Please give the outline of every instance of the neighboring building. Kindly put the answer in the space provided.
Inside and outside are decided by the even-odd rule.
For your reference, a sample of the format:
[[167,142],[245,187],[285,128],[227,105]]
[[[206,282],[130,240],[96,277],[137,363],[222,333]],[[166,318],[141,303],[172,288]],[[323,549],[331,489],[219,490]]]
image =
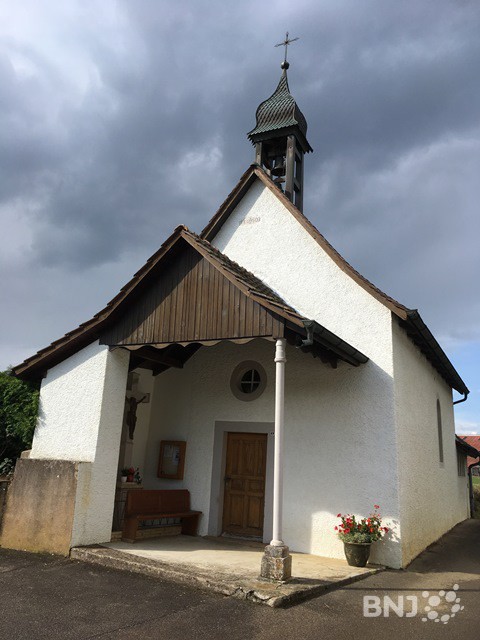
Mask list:
[[[475,511],[475,503],[473,475],[478,475],[478,468],[480,454],[480,450],[471,444],[467,442],[465,436],[456,436],[457,461],[458,473],[459,477],[468,477],[469,491],[470,513],[472,517],[474,517]],[[478,438],[478,436],[474,436],[473,439]]]
[[[42,380],[40,414],[29,459],[19,461],[10,496],[2,541],[5,546],[67,553],[72,546],[106,542],[111,535],[115,488],[121,466],[140,466],[145,488],[186,488],[191,492],[192,508],[203,511],[199,534],[253,536],[301,551],[332,557],[343,557],[343,547],[334,532],[338,511],[366,515],[377,502],[390,530],[384,542],[374,545],[372,561],[400,568],[457,523],[469,517],[467,477],[458,475],[452,396],[452,389],[467,397],[468,389],[416,310],[410,310],[382,292],[351,268],[302,213],[304,154],[310,151],[305,120],[289,91],[285,64],[276,92],[257,109],[257,127],[248,135],[255,146],[256,159],[199,236],[180,225],[113,300],[93,318],[13,369],[17,377]],[[165,450],[165,441],[187,442],[183,480],[157,477],[160,442],[176,469],[175,447]],[[125,397],[132,412],[124,418]]]
[[[459,435],[457,437],[475,449],[475,450],[480,451],[480,435]],[[466,460],[467,467],[476,462],[478,462],[478,457],[473,457],[469,455]],[[472,475],[480,475],[480,470],[478,466],[472,469]]]

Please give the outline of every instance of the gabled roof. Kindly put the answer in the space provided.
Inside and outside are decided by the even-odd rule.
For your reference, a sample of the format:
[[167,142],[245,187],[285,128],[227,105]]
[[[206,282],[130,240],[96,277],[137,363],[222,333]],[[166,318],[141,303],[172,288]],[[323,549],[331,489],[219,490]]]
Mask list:
[[[167,254],[176,242],[182,238],[213,263],[245,293],[266,308],[272,310],[292,325],[302,329],[312,320],[303,317],[253,274],[231,260],[208,242],[214,237],[252,184],[258,179],[276,196],[338,266],[363,288],[393,312],[413,341],[450,386],[466,396],[469,390],[416,310],[409,309],[377,288],[350,265],[285,195],[281,190],[258,165],[252,165],[243,175],[236,186],[199,236],[180,225],[160,248],[106,306],[91,319],[13,368],[13,374],[26,378],[39,378],[48,369],[98,338],[108,324],[114,322],[123,306],[128,303],[133,293]],[[330,349],[334,354],[352,364],[358,365],[369,360],[363,354],[324,327],[314,323],[314,338],[323,348]]]
[[217,234],[230,215],[248,190],[257,179],[272,192],[341,269],[378,300],[384,304],[403,320],[407,318],[408,308],[389,296],[379,289],[364,277],[349,264],[334,248],[299,209],[295,206],[259,165],[253,163],[242,176],[237,184],[200,234],[201,238],[211,241]]
[[471,462],[480,457],[480,436],[460,436],[456,435],[456,444],[459,449],[463,451],[463,453],[471,458]]
[[287,197],[259,165],[253,163],[242,176],[237,184],[201,233],[201,237],[209,241],[215,237],[237,205],[254,182],[258,180],[273,193],[333,261],[360,286],[376,299],[387,307],[399,320],[401,325],[407,332],[409,336],[435,368],[452,388],[463,394],[468,396],[469,390],[435,338],[423,321],[417,309],[410,309],[382,291],[363,276],[346,261],[306,217]]
[[[201,238],[183,226],[179,226],[160,248],[106,306],[91,319],[15,367],[13,373],[23,378],[37,378],[42,376],[45,371],[103,335],[124,313],[131,300],[155,269],[159,269],[170,253],[181,241],[186,242],[218,270],[246,296],[281,319],[285,325],[297,330],[303,337],[306,333],[305,325],[310,321],[299,314],[269,287],[258,278],[223,254],[206,240]],[[324,328],[318,325],[315,337],[320,349],[324,349],[356,366],[367,361],[366,357],[353,347]],[[128,346],[122,342],[120,346]]]

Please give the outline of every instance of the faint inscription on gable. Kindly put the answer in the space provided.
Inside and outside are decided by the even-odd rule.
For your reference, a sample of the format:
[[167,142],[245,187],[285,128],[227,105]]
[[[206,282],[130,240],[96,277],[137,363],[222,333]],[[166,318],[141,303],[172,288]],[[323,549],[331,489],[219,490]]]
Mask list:
[[260,216],[249,216],[240,221],[239,226],[244,225],[248,225],[255,224],[259,222],[260,222],[261,218]]

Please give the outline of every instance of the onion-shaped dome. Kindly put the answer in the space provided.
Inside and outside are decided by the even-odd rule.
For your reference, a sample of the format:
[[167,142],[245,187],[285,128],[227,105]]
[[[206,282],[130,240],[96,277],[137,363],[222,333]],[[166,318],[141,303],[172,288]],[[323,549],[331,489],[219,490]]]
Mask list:
[[[287,73],[287,69],[284,68],[280,81],[274,93],[266,100],[259,105],[256,112],[256,127],[247,134],[252,143],[261,140],[265,140],[271,137],[277,137],[293,129],[300,133],[304,143],[305,151],[311,151],[312,149],[306,139],[307,123],[304,116],[290,92],[288,84]],[[274,134],[270,136],[267,134]]]

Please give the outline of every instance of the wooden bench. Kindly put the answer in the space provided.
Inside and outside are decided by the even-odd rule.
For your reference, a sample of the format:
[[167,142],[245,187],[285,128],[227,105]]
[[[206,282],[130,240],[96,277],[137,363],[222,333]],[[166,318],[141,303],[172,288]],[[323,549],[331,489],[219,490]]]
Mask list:
[[190,510],[190,494],[188,490],[145,490],[129,491],[126,499],[122,540],[128,542],[134,542],[137,538],[138,527],[141,521],[154,520],[165,518],[181,518],[181,533],[185,535],[197,535],[199,517],[202,512]]

